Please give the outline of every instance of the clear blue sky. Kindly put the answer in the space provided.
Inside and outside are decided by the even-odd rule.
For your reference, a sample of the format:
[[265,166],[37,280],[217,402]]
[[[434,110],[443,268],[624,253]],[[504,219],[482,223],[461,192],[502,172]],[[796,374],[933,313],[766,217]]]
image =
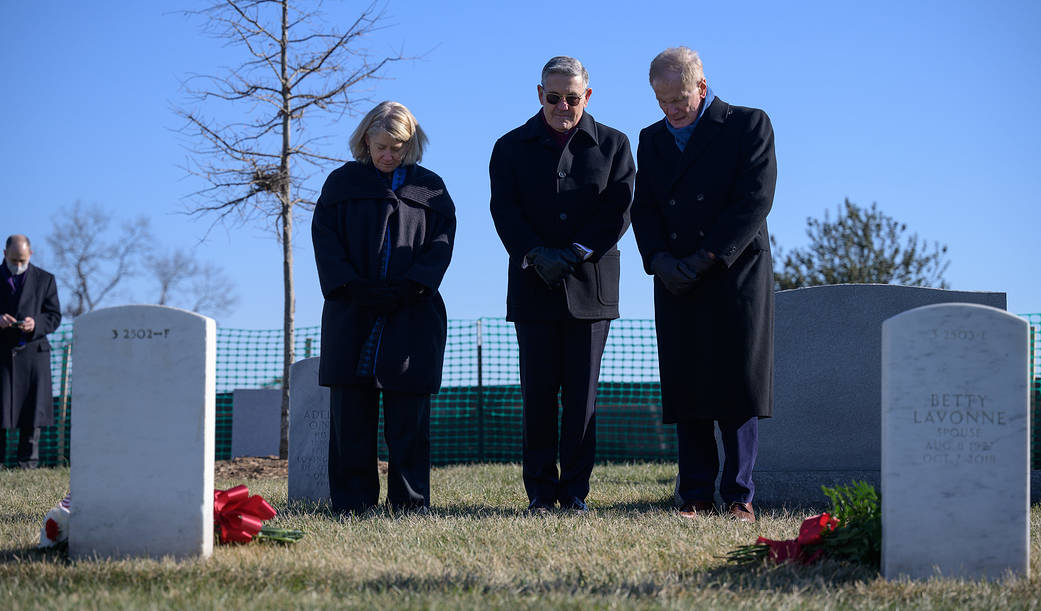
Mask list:
[[[854,1],[644,4],[614,0],[590,3],[391,0],[386,7],[388,27],[366,42],[370,51],[422,55],[422,60],[393,66],[369,94],[374,100],[395,99],[410,107],[432,140],[423,164],[442,175],[458,207],[456,254],[442,287],[451,319],[504,315],[506,257],[489,218],[487,160],[495,139],[537,112],[536,86],[542,64],[554,54],[574,55],[588,66],[593,93],[588,112],[629,135],[634,151],[640,129],[661,117],[645,76],[650,59],[666,46],[688,45],[701,53],[710,87],[728,103],[764,108],[774,121],[779,177],[769,229],[785,249],[805,245],[805,218],[835,210],[845,197],[866,206],[873,202],[925,238],[949,245],[948,279],[954,289],[1006,291],[1012,313],[1041,312],[1037,235],[1041,197],[1041,127],[1036,108],[1041,96],[1041,2]],[[211,73],[238,62],[238,50],[201,35],[198,22],[179,13],[203,2],[7,2],[2,52],[5,87],[0,106],[4,122],[2,235],[20,231],[33,237],[39,263],[47,267],[46,236],[57,211],[77,200],[102,204],[126,218],[146,213],[164,245],[188,247],[221,265],[236,281],[241,304],[217,324],[239,328],[278,328],[281,323],[281,251],[269,228],[248,225],[215,230],[199,244],[211,222],[184,217],[185,196],[201,186],[181,169],[187,153],[172,106],[186,104],[179,82],[190,73]],[[297,324],[319,325],[321,302],[310,243],[310,213],[304,213],[296,232]],[[651,282],[641,269],[631,231],[622,239],[622,316],[652,318]],[[346,117],[311,133],[329,135],[326,153],[347,156],[346,142],[359,117]],[[349,22],[364,3],[328,1],[325,6],[329,22]],[[143,280],[106,305],[148,301],[155,293]],[[311,178],[311,187],[320,188],[325,172]]]

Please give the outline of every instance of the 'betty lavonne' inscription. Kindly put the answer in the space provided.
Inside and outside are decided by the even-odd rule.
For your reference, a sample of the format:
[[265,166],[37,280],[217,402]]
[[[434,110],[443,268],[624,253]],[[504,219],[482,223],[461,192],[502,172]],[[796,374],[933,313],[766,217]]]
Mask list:
[[74,323],[72,393],[75,409],[71,431],[71,493],[74,500],[69,533],[70,555],[78,558],[135,556],[189,558],[209,557],[213,540],[213,472],[215,401],[216,332],[214,320],[180,309],[158,306],[124,306],[99,310],[77,317]]
[[1024,575],[1029,567],[1029,419],[1027,377],[1027,324],[1023,319],[995,308],[969,304],[944,304],[915,308],[883,322],[882,357],[882,501],[883,531],[882,574],[888,578],[926,578],[936,575],[974,579],[1002,577],[1009,572]]

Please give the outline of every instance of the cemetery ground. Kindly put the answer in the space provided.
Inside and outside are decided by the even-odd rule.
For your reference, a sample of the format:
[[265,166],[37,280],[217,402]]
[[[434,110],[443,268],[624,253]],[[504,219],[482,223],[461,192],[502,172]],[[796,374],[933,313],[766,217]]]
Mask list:
[[[67,492],[69,469],[0,470],[0,607],[7,609],[40,608],[266,608],[356,606],[405,608],[456,607],[791,608],[1038,608],[1041,595],[1041,506],[1031,507],[1031,566],[1028,576],[993,583],[937,579],[920,582],[883,580],[875,570],[827,561],[811,567],[761,564],[750,568],[728,565],[722,556],[736,546],[753,542],[757,536],[779,539],[794,538],[803,519],[823,508],[760,508],[760,522],[746,525],[716,516],[685,520],[670,510],[674,465],[663,463],[598,465],[593,472],[589,514],[527,515],[518,464],[449,466],[432,471],[433,507],[429,515],[394,516],[383,509],[363,518],[339,518],[317,505],[287,505],[286,477],[260,474],[246,479],[224,477],[217,470],[216,488],[245,484],[271,502],[280,514],[267,524],[305,530],[306,538],[295,544],[215,545],[213,556],[205,561],[69,561],[61,552],[36,550],[42,517]],[[1001,514],[980,519],[1002,521]],[[966,554],[987,552],[966,548]]]

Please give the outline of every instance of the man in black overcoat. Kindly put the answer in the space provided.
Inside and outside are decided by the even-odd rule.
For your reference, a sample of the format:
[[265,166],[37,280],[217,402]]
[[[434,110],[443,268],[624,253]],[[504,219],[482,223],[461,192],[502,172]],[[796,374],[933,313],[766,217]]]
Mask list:
[[[533,117],[495,142],[490,162],[491,212],[499,235],[509,255],[508,272],[507,320],[515,323],[519,349],[523,410],[523,478],[531,512],[544,513],[559,502],[562,508],[583,512],[595,455],[595,403],[600,364],[611,320],[618,317],[619,253],[616,244],[628,227],[635,170],[627,136],[594,120],[585,110],[591,95],[587,71],[576,58],[553,57],[544,67],[537,95],[543,108]],[[558,391],[563,405],[559,441],[557,433]]]
[[651,64],[650,82],[666,118],[642,130],[638,148],[639,169],[632,213],[633,226],[646,271],[654,276],[655,310],[664,423],[677,423],[678,452],[677,503],[686,518],[714,509],[715,480],[719,469],[713,422],[718,423],[725,457],[719,491],[727,513],[742,521],[754,521],[752,472],[758,449],[758,419],[772,415],[773,309],[773,277],[766,218],[772,206],[776,177],[772,124],[762,110],[729,105],[709,91],[699,57],[691,50],[681,46],[661,52]]
[[25,235],[12,235],[5,240],[4,263],[0,267],[0,426],[0,465],[6,456],[6,438],[8,429],[19,428],[17,459],[22,468],[38,467],[40,427],[53,425],[53,409],[50,367],[50,345],[46,336],[57,328],[62,320],[54,275],[29,263],[32,253],[30,240]]

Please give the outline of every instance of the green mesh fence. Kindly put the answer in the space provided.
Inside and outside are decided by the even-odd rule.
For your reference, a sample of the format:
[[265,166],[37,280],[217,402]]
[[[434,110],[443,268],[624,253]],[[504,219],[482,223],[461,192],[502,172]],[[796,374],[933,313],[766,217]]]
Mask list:
[[[521,401],[518,352],[513,324],[494,317],[475,320],[450,320],[442,389],[431,401],[431,459],[435,464],[519,461],[521,456]],[[597,455],[598,461],[675,460],[674,426],[662,425],[655,332],[653,320],[613,320],[603,360],[598,391],[597,430]],[[215,459],[231,458],[233,390],[245,388],[278,388],[282,383],[282,331],[223,329],[217,331],[217,377],[216,384]],[[41,430],[40,457],[43,465],[67,464],[72,411],[68,392],[72,371],[71,352],[72,324],[66,323],[50,336],[55,425]],[[1032,468],[1041,468],[1041,314],[1025,314],[1030,327]],[[318,356],[320,349],[320,327],[297,328],[295,346],[297,359]],[[8,465],[15,465],[18,431],[7,431],[7,455],[2,459]],[[381,409],[379,454],[384,460],[388,454],[382,439],[383,422]]]
[[1025,314],[1021,317],[1026,319],[1029,325],[1029,347],[1030,379],[1029,392],[1032,416],[1030,433],[1031,439],[1031,461],[1032,469],[1041,469],[1041,314]]
[[[283,351],[283,330],[250,330],[218,328],[217,335],[215,439],[215,459],[224,460],[231,458],[232,436],[232,394],[235,389],[281,388],[282,383]],[[294,352],[298,360],[318,356],[320,348],[320,327],[297,327],[294,340]]]

